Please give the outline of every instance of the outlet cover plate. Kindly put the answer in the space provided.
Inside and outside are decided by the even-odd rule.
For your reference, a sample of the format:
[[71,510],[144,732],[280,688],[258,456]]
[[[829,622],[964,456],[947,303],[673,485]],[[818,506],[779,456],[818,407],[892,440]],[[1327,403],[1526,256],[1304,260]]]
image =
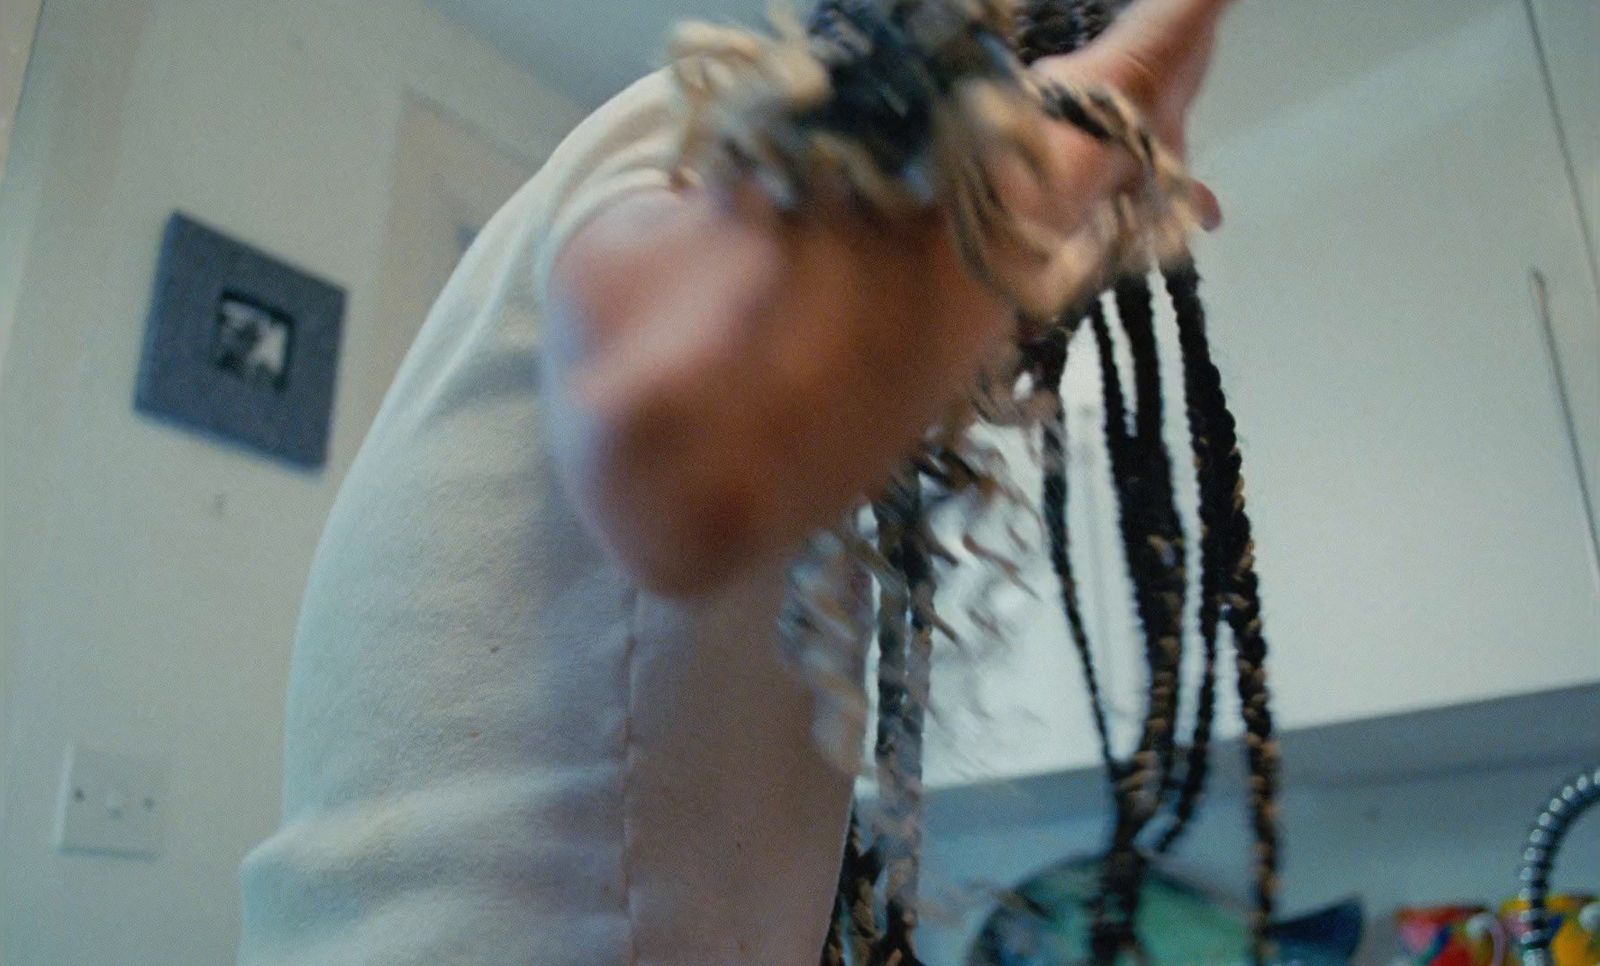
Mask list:
[[60,851],[93,853],[153,859],[162,853],[165,800],[165,764],[157,759],[107,752],[74,744],[68,747],[57,809],[56,846]]

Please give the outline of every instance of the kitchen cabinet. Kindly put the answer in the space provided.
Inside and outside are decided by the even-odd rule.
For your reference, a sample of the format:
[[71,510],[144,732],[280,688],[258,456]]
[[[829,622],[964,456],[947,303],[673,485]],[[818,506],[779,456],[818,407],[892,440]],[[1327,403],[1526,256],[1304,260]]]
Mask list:
[[[1538,43],[1537,52],[1546,71],[1552,110],[1568,163],[1568,173],[1582,225],[1592,277],[1600,287],[1600,171],[1600,57],[1600,5],[1591,0],[1526,0]],[[1580,313],[1553,314],[1550,320],[1554,345],[1568,387],[1572,417],[1589,497],[1589,509],[1596,531],[1600,533],[1600,329],[1593,317]]]

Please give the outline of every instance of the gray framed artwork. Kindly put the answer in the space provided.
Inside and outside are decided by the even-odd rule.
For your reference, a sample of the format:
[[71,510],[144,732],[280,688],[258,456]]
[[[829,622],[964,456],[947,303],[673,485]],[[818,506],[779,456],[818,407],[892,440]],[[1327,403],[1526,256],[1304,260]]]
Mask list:
[[346,296],[343,289],[232,238],[181,213],[173,213],[163,233],[135,398],[138,411],[307,469],[322,466],[326,458]]

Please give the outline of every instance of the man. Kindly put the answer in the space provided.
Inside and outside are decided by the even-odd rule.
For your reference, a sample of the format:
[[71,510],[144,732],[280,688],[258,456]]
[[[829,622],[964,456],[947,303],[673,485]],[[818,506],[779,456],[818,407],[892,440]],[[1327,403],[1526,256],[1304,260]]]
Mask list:
[[[801,541],[881,483],[1012,326],[1012,311],[966,273],[946,223],[933,215],[876,223],[840,203],[780,219],[755,192],[674,188],[669,175],[679,135],[668,80],[645,78],[586,120],[482,233],[439,300],[395,382],[331,515],[306,595],[290,690],[283,829],[247,857],[243,964],[815,964],[832,903],[853,778],[828,766],[810,740],[811,696],[782,669],[774,636],[785,562]],[[1177,147],[1227,0],[1138,0],[1098,43],[1030,68],[1049,78],[1121,89]],[[1064,124],[1051,123],[1052,158],[1038,182],[996,162],[999,185],[1012,207],[1067,234],[1135,172],[1129,158]]]

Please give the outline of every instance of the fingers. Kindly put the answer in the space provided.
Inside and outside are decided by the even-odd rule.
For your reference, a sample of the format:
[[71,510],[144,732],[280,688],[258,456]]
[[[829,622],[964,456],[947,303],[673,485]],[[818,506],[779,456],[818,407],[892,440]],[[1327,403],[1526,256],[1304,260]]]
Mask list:
[[1194,196],[1194,202],[1198,210],[1201,221],[1201,227],[1208,232],[1217,230],[1223,222],[1223,216],[1220,203],[1214,192],[1206,185],[1200,182],[1195,182],[1193,186]]
[[1148,115],[1157,135],[1172,144],[1181,143],[1185,115],[1207,72],[1220,16],[1234,0],[1137,0],[1112,25],[1105,35],[1081,50],[1061,57],[1044,58],[1033,65],[1034,69],[1068,83],[1107,85],[1117,90]]
[[[1129,83],[1147,82],[1157,89],[1171,86],[1188,87],[1197,81],[1209,57],[1221,16],[1234,0],[1138,0],[1116,20],[1108,31],[1090,50],[1113,59],[1123,60],[1148,77],[1128,77]],[[1158,94],[1153,90],[1139,93]]]

